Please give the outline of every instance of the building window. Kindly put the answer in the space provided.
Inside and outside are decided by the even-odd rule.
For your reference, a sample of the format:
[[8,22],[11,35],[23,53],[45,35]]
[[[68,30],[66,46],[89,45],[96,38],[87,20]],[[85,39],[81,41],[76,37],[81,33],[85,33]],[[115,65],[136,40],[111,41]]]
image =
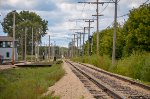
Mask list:
[[0,42],[0,48],[4,47],[3,46],[3,42],[1,40]]
[[7,43],[6,41],[6,47],[8,48],[12,47],[12,42],[8,41]]
[[9,59],[10,54],[8,51],[6,54],[7,59],[8,57]]
[[3,42],[3,46],[5,49],[6,46],[4,40]]

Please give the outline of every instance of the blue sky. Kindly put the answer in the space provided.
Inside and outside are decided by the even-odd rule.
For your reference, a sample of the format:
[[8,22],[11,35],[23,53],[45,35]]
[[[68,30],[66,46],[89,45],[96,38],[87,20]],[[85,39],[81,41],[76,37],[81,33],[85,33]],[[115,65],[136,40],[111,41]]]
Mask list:
[[[0,17],[0,21],[3,21],[3,19],[6,15],[9,12],[13,10],[17,10],[18,12],[22,10],[27,10],[36,12],[38,14],[44,19],[48,20],[48,26],[49,30],[47,32],[49,33],[44,37],[42,39],[42,44],[48,44],[48,35],[51,35],[52,42],[52,44],[55,40],[57,45],[67,47],[69,42],[73,36],[72,33],[73,35],[75,31],[69,30],[75,28],[87,27],[89,25],[83,21],[77,22],[73,21],[73,19],[93,18],[92,15],[96,13],[95,8],[96,10],[96,6],[95,5],[87,4],[80,4],[77,2],[82,1],[97,1],[95,0],[0,0],[0,12],[1,16]],[[101,4],[99,7],[100,11],[98,12],[104,11],[101,14],[105,15],[101,17],[100,18],[100,27],[99,25],[100,30],[107,28],[110,24],[111,25],[114,19],[114,4],[109,4],[107,8],[103,11],[103,9],[108,5],[106,4],[105,3],[102,7]],[[120,16],[129,13],[129,10],[133,9],[131,8],[136,8],[140,6],[142,4],[148,0],[120,0],[120,1],[118,4],[118,16]],[[127,20],[128,16],[123,16],[125,17],[118,18],[118,22],[122,24],[124,23],[124,20]],[[91,35],[95,30],[96,32],[96,22],[95,22],[91,25],[95,28],[91,30]],[[0,35],[7,35],[2,32],[3,31],[1,25],[0,27]],[[111,1],[109,0],[99,0],[102,1]]]

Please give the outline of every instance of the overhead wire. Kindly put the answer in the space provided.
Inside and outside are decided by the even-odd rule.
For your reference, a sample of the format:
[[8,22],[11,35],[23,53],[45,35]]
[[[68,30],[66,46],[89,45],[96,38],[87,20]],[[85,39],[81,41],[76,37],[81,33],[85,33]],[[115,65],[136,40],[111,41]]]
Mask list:
[[147,0],[147,1],[142,4],[144,5],[150,0]]
[[[108,3],[105,7],[100,13],[100,14],[105,11],[108,6],[110,3]],[[110,2],[112,0],[108,1]]]

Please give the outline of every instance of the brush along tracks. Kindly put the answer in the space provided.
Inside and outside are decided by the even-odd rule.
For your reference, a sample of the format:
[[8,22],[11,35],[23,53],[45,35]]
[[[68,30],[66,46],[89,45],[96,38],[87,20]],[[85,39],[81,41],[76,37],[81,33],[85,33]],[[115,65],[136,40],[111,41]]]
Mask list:
[[[95,88],[101,90],[97,92],[101,92],[95,96],[93,95],[96,99],[109,99],[110,96],[115,99],[150,99],[150,87],[148,86],[143,85],[132,81],[117,75],[103,71],[93,67],[81,64],[75,63],[76,62],[67,61],[72,67],[73,69],[74,67],[73,71],[79,78],[83,83],[84,81],[85,80],[81,78],[87,78],[89,79],[85,81],[86,83],[91,82],[89,83],[94,83],[97,88]],[[81,77],[77,75],[82,75]],[[84,83],[85,87],[87,86]],[[101,96],[99,95],[102,94]]]

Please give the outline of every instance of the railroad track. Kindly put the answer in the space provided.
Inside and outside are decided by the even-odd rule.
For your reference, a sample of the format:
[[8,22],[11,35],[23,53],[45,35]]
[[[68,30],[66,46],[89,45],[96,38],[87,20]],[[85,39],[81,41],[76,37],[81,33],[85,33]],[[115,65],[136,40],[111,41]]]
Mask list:
[[[90,66],[84,65],[86,64],[81,64],[69,61],[65,61],[70,64],[74,69],[72,69],[73,71],[81,81],[82,82],[91,82],[97,86],[97,89],[101,90],[99,91],[94,91],[96,92],[100,92],[100,94],[94,95],[93,96],[97,99],[107,99],[111,98],[118,99],[150,99],[150,87],[133,81],[127,79],[117,75],[101,70],[95,68]],[[89,80],[84,80],[81,78],[86,78]],[[82,77],[81,75],[82,73]]]

